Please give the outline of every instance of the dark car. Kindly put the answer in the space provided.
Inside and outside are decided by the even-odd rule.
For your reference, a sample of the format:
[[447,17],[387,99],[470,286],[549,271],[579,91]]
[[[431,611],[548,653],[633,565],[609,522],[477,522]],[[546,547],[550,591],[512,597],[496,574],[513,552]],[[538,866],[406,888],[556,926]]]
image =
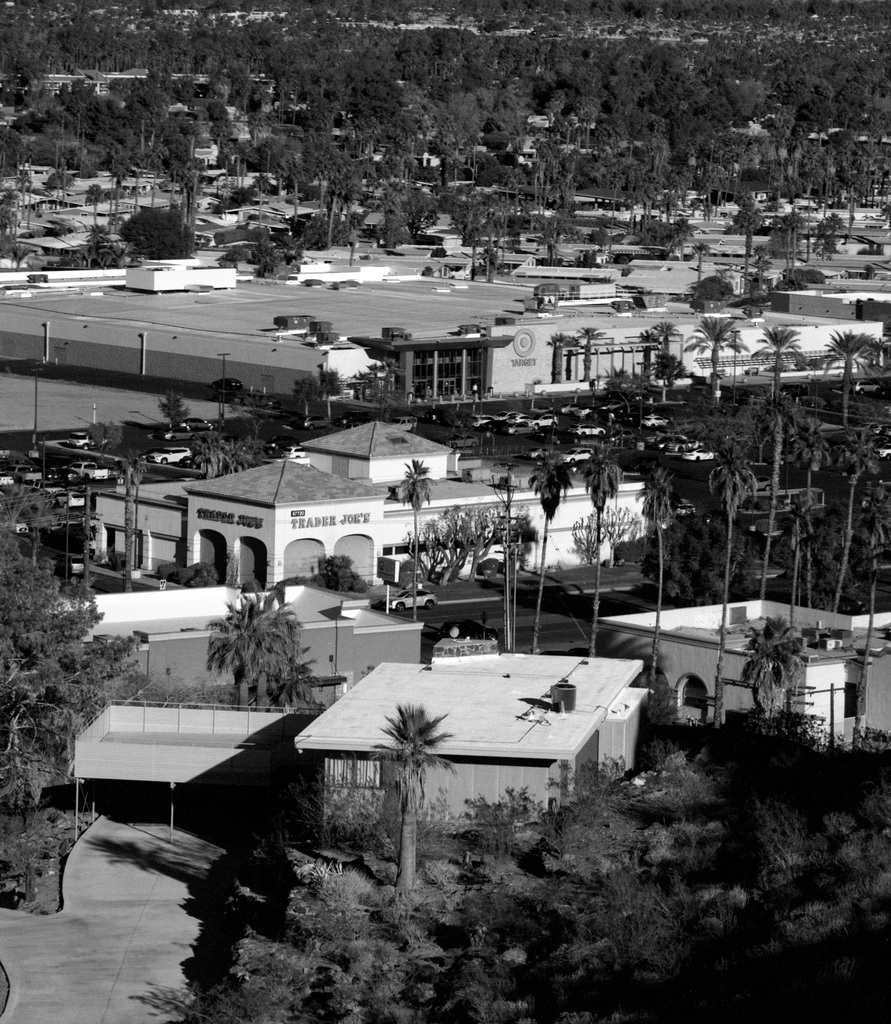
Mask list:
[[234,392],[241,391],[244,386],[240,379],[229,377],[217,379],[210,384],[210,387],[217,392]]
[[450,620],[444,623],[439,630],[439,639],[450,638],[454,639],[491,640],[498,640],[499,636],[498,630],[473,620],[463,619],[459,620]]

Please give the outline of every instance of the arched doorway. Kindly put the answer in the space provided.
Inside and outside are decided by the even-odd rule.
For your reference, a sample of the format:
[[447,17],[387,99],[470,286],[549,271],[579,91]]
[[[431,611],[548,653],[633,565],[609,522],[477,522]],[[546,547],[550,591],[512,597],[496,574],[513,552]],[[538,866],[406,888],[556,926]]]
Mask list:
[[218,581],[221,585],[226,583],[227,569],[227,546],[226,539],[217,531],[209,529],[198,530],[197,539],[197,561],[212,564],[217,572]]
[[267,577],[267,549],[263,542],[254,537],[241,537],[239,545],[239,583],[244,583],[252,578],[262,587],[266,587]]
[[284,578],[288,578],[296,576],[311,576],[318,572],[326,556],[325,548],[321,541],[307,538],[293,541],[287,545],[284,552],[283,566]]
[[353,561],[353,569],[358,575],[367,579],[374,575],[374,564],[373,560],[374,546],[372,539],[364,535],[349,535],[337,539],[334,549],[334,556],[347,556]]
[[677,689],[681,706],[681,717],[704,722],[709,718],[711,702],[709,691],[701,678],[693,674],[689,674],[679,680]]

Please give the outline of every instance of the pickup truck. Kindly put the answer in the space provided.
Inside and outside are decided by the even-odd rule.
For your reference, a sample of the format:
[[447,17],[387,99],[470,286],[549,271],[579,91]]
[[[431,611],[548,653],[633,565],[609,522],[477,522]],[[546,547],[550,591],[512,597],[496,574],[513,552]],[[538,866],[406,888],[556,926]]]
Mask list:
[[113,476],[111,468],[106,467],[100,467],[95,461],[77,461],[70,464],[68,471],[69,479],[109,480]]

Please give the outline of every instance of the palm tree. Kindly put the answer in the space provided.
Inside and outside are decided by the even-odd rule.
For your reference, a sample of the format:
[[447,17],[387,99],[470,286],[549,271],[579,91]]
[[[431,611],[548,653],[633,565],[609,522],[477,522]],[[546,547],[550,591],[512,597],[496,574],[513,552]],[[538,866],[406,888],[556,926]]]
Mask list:
[[763,629],[751,628],[748,633],[749,638],[746,647],[746,658],[740,681],[752,688],[756,704],[767,716],[772,717],[782,709],[784,698],[790,686],[796,684],[801,666],[794,629],[781,617],[767,617]]
[[718,405],[720,398],[720,378],[719,369],[721,354],[724,350],[738,353],[746,350],[740,339],[739,332],[733,327],[733,321],[727,318],[715,317],[704,317],[685,347],[685,351],[709,355],[711,363],[711,375],[713,394],[713,404]]
[[790,356],[800,352],[799,332],[789,327],[772,327],[763,332],[764,344],[755,355],[770,357],[773,361],[772,399],[769,408],[773,429],[773,447],[769,497],[769,511],[759,594],[761,600],[765,599],[768,568],[773,536],[775,529],[784,439],[786,427],[790,414],[788,403],[784,401],[781,392],[781,375],[786,361]]
[[583,345],[583,381],[587,382],[591,382],[591,368],[593,347],[594,343],[605,339],[606,335],[604,331],[594,327],[585,327],[578,330],[577,334]]
[[265,706],[268,694],[279,688],[282,679],[288,676],[299,650],[299,630],[293,607],[280,603],[275,593],[261,594],[242,594],[238,602],[228,602],[225,616],[211,621],[206,628],[213,631],[208,641],[207,669],[216,675],[226,672],[232,673],[237,691],[237,702],[240,707],[255,703]]
[[623,480],[622,470],[614,460],[610,449],[602,443],[597,443],[584,469],[586,488],[590,494],[595,516],[595,579],[591,629],[589,643],[589,656],[595,656],[599,613],[600,593],[602,532],[604,514],[607,503],[617,495]]
[[834,595],[832,611],[837,613],[847,573],[851,547],[854,531],[854,508],[855,490],[862,476],[866,473],[874,473],[878,471],[878,458],[874,436],[866,430],[861,428],[847,431],[844,444],[838,459],[838,464],[847,475],[849,492],[846,523],[838,578]]
[[881,350],[878,342],[869,334],[849,330],[842,332],[833,332],[825,357],[828,365],[842,365],[842,426],[847,428],[848,422],[850,395],[853,384],[854,369],[862,370],[875,365]]
[[652,525],[656,535],[658,559],[657,598],[656,615],[651,654],[651,678],[655,680],[655,675],[658,667],[664,571],[664,540],[663,531],[670,525],[674,518],[674,508],[672,502],[673,490],[672,485],[673,475],[663,467],[656,465],[644,479],[642,510],[644,516]]
[[437,768],[454,773],[453,765],[435,752],[443,743],[452,738],[452,734],[437,731],[447,715],[430,718],[423,705],[398,705],[395,716],[386,718],[387,726],[382,732],[392,741],[390,745],[377,745],[378,758],[395,766],[397,791],[399,796],[401,815],[400,843],[396,885],[396,891],[403,894],[412,890],[415,882],[418,814],[424,802],[426,773]]
[[790,597],[789,625],[794,628],[795,606],[801,603],[801,555],[805,552],[807,565],[806,572],[808,604],[810,606],[812,580],[811,575],[811,563],[812,547],[815,534],[814,522],[817,508],[806,493],[803,499],[799,494],[792,500],[784,532],[788,537],[793,556]]
[[719,650],[715,681],[715,727],[720,728],[723,723],[724,711],[724,690],[723,667],[726,644],[727,614],[731,577],[734,521],[742,501],[755,493],[757,484],[739,441],[731,435],[721,439],[713,446],[717,459],[717,464],[709,476],[709,486],[711,493],[718,496],[724,508],[727,532],[721,621],[719,636]]
[[874,628],[876,593],[879,559],[891,545],[891,493],[882,482],[870,486],[862,503],[859,519],[860,532],[866,542],[870,557],[869,617],[866,636],[863,662],[856,692],[854,732],[854,746],[861,746],[865,727],[866,707],[871,661],[871,647]]
[[697,284],[700,284],[702,280],[703,264],[704,257],[711,254],[710,246],[706,243],[702,242],[696,242],[691,246],[691,251],[697,259]]
[[659,321],[651,329],[651,333],[654,338],[661,346],[663,355],[670,355],[670,345],[673,340],[682,340],[682,335],[675,324],[669,321]]
[[91,184],[86,191],[85,196],[85,200],[87,204],[92,205],[94,214],[94,227],[97,227],[98,217],[98,204],[103,201],[105,197],[105,192],[98,184]]
[[432,488],[432,482],[430,478],[430,467],[414,458],[410,464],[406,464],[406,472],[399,488],[399,499],[402,503],[411,507],[413,512],[413,566],[412,601],[413,619],[417,620],[417,602],[419,543],[418,514],[424,503],[430,504]]
[[693,231],[687,218],[678,218],[671,226],[671,233],[670,244],[672,248],[678,247],[679,251],[679,258],[682,262],[685,257],[685,245],[693,236]]
[[134,544],[136,532],[136,503],[138,499],[139,483],[145,471],[146,464],[142,456],[131,451],[121,462],[125,490],[124,519],[125,550],[123,584],[123,592],[132,592],[132,575],[134,555]]
[[572,344],[574,340],[571,335],[564,332],[559,332],[552,335],[548,344],[552,349],[552,354],[551,383],[557,384],[563,382],[563,349]]
[[808,496],[812,495],[812,474],[831,462],[831,449],[825,435],[822,431],[820,421],[812,416],[798,419],[794,422],[790,440],[791,456],[801,466],[806,469],[807,475],[806,485]]
[[539,652],[540,616],[546,566],[546,556],[550,524],[572,484],[571,472],[567,464],[555,450],[549,449],[538,460],[534,470],[529,479],[529,485],[533,492],[539,499],[544,517],[544,525],[540,552],[539,577],[535,616],[533,625],[531,653],[536,656]]

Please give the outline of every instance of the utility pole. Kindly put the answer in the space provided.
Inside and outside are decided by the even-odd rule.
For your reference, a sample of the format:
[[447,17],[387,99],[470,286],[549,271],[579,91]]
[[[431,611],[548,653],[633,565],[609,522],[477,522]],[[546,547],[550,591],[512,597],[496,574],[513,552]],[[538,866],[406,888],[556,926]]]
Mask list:
[[508,463],[503,465],[507,475],[499,478],[492,477],[492,487],[503,509],[504,588],[503,600],[504,618],[504,648],[506,652],[514,652],[516,643],[515,629],[516,621],[516,610],[517,570],[514,540],[513,501],[517,486],[513,478],[514,464]]

